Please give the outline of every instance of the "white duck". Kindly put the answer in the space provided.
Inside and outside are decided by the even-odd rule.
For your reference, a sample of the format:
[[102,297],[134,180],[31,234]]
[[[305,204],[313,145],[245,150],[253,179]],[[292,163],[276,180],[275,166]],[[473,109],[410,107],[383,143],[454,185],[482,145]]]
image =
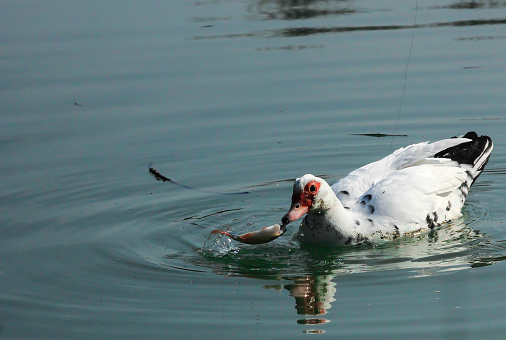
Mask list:
[[346,245],[377,241],[383,239],[394,239],[403,235],[412,235],[435,227],[443,223],[461,216],[461,209],[471,186],[483,170],[490,156],[493,146],[492,140],[486,136],[479,136],[474,132],[470,132],[465,135],[431,143],[425,142],[414,144],[398,150],[380,160],[364,166],[354,171],[331,186],[324,180],[309,174],[296,179],[293,188],[292,203],[289,210],[282,219],[283,226],[307,214],[301,224],[297,235],[300,241],[315,244]]

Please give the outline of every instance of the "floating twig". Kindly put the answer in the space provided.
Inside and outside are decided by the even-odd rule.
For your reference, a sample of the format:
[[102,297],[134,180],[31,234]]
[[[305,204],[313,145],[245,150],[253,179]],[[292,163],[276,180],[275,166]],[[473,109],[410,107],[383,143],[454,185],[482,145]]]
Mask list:
[[250,193],[248,191],[230,192],[221,192],[205,190],[194,188],[190,186],[180,183],[161,174],[159,171],[152,167],[149,167],[149,173],[150,173],[154,176],[156,180],[164,182],[169,182],[176,185],[192,190],[202,192],[215,194],[226,195],[237,195],[246,194]]

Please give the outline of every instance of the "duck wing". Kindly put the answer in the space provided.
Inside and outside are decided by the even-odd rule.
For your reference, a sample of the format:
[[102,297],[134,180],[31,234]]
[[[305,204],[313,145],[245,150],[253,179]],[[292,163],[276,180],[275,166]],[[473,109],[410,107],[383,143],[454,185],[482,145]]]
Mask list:
[[[404,233],[427,227],[432,228],[444,222],[449,221],[460,216],[462,207],[471,186],[481,173],[488,161],[493,148],[492,140],[487,136],[479,136],[474,132],[469,132],[462,138],[454,138],[434,143],[432,150],[423,145],[414,150],[409,148],[415,147],[420,144],[414,145],[393,153],[398,157],[383,165],[391,172],[382,179],[370,182],[371,186],[354,202],[349,202],[351,211],[356,215],[357,220],[380,224],[389,231]],[[372,175],[378,175],[377,171],[371,171]],[[371,168],[378,168],[373,162]],[[458,143],[453,145],[447,141]],[[445,148],[439,151],[440,146]]]
[[395,172],[409,167],[426,159],[426,158],[442,151],[471,140],[467,138],[451,138],[432,143],[424,142],[411,145],[397,150],[384,158],[355,170],[335,183],[332,188],[338,198],[345,207],[358,202],[360,197],[362,196],[376,184],[389,176]]
[[351,206],[351,210],[359,220],[376,221],[387,228],[399,227],[401,233],[409,232],[422,227],[431,227],[460,216],[460,210],[464,201],[459,189],[468,178],[467,171],[456,162],[449,159],[430,159],[430,158],[409,167],[404,168],[392,173],[375,184],[359,198],[358,202]]

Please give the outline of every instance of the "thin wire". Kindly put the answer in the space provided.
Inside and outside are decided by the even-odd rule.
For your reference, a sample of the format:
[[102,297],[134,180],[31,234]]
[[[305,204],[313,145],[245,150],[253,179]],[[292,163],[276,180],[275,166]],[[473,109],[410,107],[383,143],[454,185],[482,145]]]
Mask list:
[[412,28],[411,40],[409,50],[408,56],[404,72],[404,77],[401,98],[398,111],[397,116],[395,123],[389,148],[389,152],[392,152],[393,141],[395,137],[398,124],[403,106],[404,99],[406,87],[408,70],[413,48],[414,39],[415,31],[417,23],[418,5],[418,0],[416,0],[415,14],[414,18],[414,22]]

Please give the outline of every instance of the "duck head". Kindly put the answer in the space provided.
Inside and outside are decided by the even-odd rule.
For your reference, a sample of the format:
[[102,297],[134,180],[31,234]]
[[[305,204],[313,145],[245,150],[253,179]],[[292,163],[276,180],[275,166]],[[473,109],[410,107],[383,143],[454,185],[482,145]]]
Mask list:
[[326,196],[333,191],[332,190],[326,181],[310,174],[305,175],[296,179],[293,187],[292,202],[289,211],[285,214],[281,220],[283,225],[285,225],[298,219],[307,213],[310,213],[316,211],[326,211]]

